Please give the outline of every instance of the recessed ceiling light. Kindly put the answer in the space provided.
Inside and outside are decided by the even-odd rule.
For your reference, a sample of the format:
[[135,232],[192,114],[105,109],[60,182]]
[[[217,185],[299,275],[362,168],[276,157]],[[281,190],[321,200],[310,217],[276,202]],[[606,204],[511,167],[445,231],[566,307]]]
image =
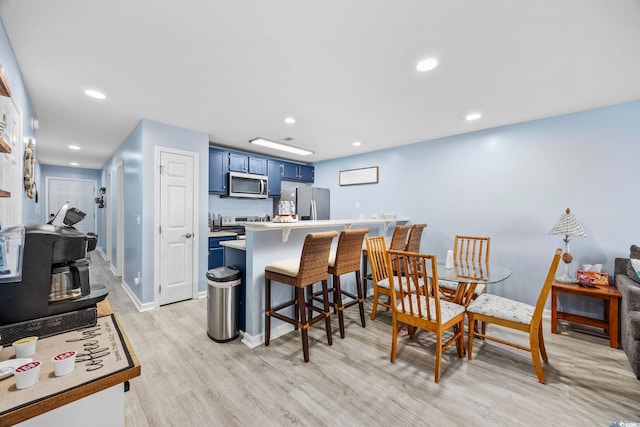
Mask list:
[[75,162],[71,162],[70,165],[73,166],[79,166],[79,163]]
[[438,63],[438,60],[434,58],[427,58],[422,60],[416,65],[416,69],[419,71],[424,72],[432,70],[437,67]]
[[106,99],[106,95],[103,93],[96,90],[88,89],[83,92],[88,96],[97,99]]
[[362,145],[361,141],[355,141],[351,144],[354,146],[358,147]]
[[81,148],[79,146],[75,145],[69,145],[68,148],[72,150],[80,150]]
[[285,123],[288,124],[294,124],[296,123],[296,119],[293,117],[286,117],[284,120]]
[[254,144],[271,148],[292,153],[302,155],[309,155],[315,153],[312,151],[277,142],[265,138],[259,137],[251,140],[249,142]]
[[478,113],[469,113],[465,118],[465,120],[470,121],[472,121],[480,119],[482,116],[482,114]]

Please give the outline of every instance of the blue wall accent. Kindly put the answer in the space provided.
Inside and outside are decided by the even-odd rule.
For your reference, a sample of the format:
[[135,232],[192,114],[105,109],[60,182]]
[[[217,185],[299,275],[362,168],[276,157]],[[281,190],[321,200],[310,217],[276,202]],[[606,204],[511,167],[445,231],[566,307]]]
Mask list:
[[[315,163],[315,185],[331,188],[332,219],[356,218],[361,214],[368,219],[373,214],[391,213],[410,218],[413,223],[428,223],[423,235],[421,250],[444,258],[456,234],[491,236],[491,262],[509,267],[513,273],[506,282],[489,287],[491,292],[534,304],[556,247],[564,247],[561,237],[547,234],[568,206],[586,229],[587,237],[571,239],[571,250],[575,258],[570,267],[572,274],[583,264],[603,263],[605,272],[613,273],[614,257],[628,257],[630,244],[640,242],[637,225],[640,205],[634,189],[639,177],[637,164],[640,152],[640,101],[623,104],[440,139],[354,156]],[[339,187],[338,171],[379,165],[379,183]],[[571,302],[579,312],[601,314],[601,304],[584,298]],[[561,263],[558,276],[565,269]]]
[[[37,117],[31,99],[29,95],[12,47],[5,29],[4,25],[0,19],[0,64],[4,70],[4,74],[12,93],[12,98],[22,116],[22,125],[23,149],[27,146],[29,139],[36,139],[36,135],[35,131],[31,129],[31,119]],[[26,192],[22,190],[21,195],[12,195],[12,197],[22,197],[22,223],[35,223],[39,217],[39,207],[35,202],[35,196],[32,200],[26,196]],[[36,164],[35,172],[36,184],[38,189],[42,188],[42,180],[39,171],[40,165]],[[36,143],[35,155],[37,160],[37,145]]]

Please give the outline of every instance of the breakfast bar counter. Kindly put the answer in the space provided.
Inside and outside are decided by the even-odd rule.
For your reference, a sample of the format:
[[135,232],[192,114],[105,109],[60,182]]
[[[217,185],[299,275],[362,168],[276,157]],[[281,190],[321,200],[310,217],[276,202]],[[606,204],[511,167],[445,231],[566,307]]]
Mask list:
[[[264,270],[266,265],[280,259],[300,257],[304,241],[307,234],[312,232],[335,231],[339,232],[346,229],[357,228],[369,228],[369,235],[375,235],[391,233],[390,227],[396,224],[409,222],[407,218],[386,219],[356,219],[313,221],[302,221],[286,223],[266,222],[245,222],[246,242],[246,259],[244,275],[244,293],[245,326],[242,342],[252,348],[259,346],[264,342]],[[293,290],[291,286],[284,285],[274,282],[272,288],[272,303],[277,304],[291,299]],[[286,323],[275,320],[272,323],[271,337],[276,338],[294,330],[292,326]],[[239,251],[234,248],[225,248],[225,252],[230,251],[236,256]],[[347,290],[352,284],[346,279],[343,285]],[[333,244],[335,249],[337,237]]]
[[[124,400],[125,382],[141,374],[141,366],[133,350],[112,311],[109,302],[105,300],[98,303],[98,322],[96,326],[39,339],[35,355],[29,357],[43,362],[39,382],[27,389],[17,390],[13,376],[0,380],[0,426],[18,425],[25,426],[57,425],[76,426],[84,425],[105,426],[124,426]],[[61,377],[54,376],[50,359],[52,350],[58,348],[78,349],[74,372]],[[13,358],[13,348],[2,348],[0,360],[7,360]]]

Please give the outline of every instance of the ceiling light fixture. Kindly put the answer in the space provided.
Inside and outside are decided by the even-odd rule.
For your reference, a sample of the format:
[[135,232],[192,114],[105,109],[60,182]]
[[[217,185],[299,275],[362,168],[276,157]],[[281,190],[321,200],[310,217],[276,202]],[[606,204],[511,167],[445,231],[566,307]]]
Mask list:
[[79,146],[75,145],[68,145],[68,148],[72,150],[80,150],[81,148]]
[[351,144],[354,146],[358,147],[362,145],[363,144],[359,141],[355,141]]
[[99,91],[90,89],[86,89],[84,93],[88,96],[96,99],[100,99],[102,100],[106,99],[106,95],[103,93]]
[[427,58],[422,60],[416,65],[416,69],[419,71],[423,72],[430,71],[436,68],[438,64],[438,60],[434,58]]
[[472,121],[480,119],[482,116],[482,114],[478,113],[469,113],[465,118],[465,120],[470,121]]
[[285,123],[288,124],[294,124],[296,123],[296,119],[293,117],[286,117],[284,120]]
[[79,166],[79,163],[75,162],[71,162],[70,165],[73,166]]
[[253,139],[249,141],[250,143],[274,149],[288,152],[301,155],[310,155],[315,153],[312,151],[277,142],[265,138],[259,137]]

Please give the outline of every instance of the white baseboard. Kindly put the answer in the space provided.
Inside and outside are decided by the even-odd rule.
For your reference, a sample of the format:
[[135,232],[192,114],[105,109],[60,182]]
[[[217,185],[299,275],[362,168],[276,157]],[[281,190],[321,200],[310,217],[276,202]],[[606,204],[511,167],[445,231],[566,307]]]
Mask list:
[[123,280],[121,283],[121,286],[130,299],[134,304],[136,308],[139,312],[149,311],[155,308],[155,302],[146,303],[142,303],[138,298],[131,290],[127,283]]
[[[264,333],[259,334],[254,336],[250,335],[245,332],[241,342],[247,346],[252,349],[264,344]],[[271,340],[275,339],[281,336],[285,335],[294,330],[293,325],[284,323],[276,327],[271,329]]]

